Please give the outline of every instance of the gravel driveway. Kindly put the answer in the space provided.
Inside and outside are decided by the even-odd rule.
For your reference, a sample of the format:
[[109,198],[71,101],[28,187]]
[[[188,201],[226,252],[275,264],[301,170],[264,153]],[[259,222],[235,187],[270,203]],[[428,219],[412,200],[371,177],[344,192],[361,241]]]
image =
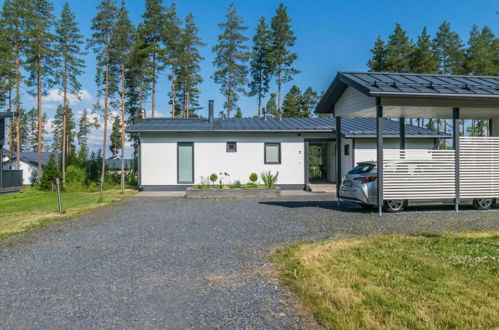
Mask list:
[[499,229],[499,211],[479,212],[466,210],[456,215],[450,207],[435,207],[382,217],[367,213],[352,205],[338,209],[335,203],[320,197],[290,197],[272,201],[243,200],[229,201],[131,197],[121,204],[70,221],[55,223],[39,231],[0,243],[0,328],[52,329],[59,328],[280,328],[300,328],[313,326],[287,297],[288,291],[277,286],[268,257],[271,251],[289,242],[307,239],[315,240],[333,236],[360,236],[387,233],[423,234],[449,230]]

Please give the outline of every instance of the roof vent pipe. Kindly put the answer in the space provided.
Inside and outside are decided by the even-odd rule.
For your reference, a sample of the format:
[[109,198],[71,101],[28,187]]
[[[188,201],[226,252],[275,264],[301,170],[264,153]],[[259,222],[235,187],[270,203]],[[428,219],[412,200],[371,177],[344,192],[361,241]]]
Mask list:
[[209,100],[209,111],[208,122],[211,124],[215,123],[214,122],[214,102],[213,100]]
[[267,111],[265,107],[263,107],[262,111],[263,109],[263,119],[266,120],[267,120]]

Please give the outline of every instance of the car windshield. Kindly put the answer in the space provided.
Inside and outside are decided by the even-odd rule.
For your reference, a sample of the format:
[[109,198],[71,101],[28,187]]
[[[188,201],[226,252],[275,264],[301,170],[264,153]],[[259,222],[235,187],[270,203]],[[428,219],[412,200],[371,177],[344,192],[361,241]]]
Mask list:
[[358,165],[350,171],[349,170],[348,174],[362,174],[370,172],[375,166],[375,164],[360,164]]

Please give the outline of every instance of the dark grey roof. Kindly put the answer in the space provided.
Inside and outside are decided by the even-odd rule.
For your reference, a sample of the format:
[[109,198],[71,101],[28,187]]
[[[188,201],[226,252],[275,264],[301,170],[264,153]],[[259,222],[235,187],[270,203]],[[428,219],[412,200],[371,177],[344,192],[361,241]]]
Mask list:
[[16,116],[17,114],[17,112],[14,112],[9,111],[5,112],[0,112],[0,119],[3,118]]
[[[20,154],[21,158],[21,162],[22,161],[32,164],[34,166],[38,166],[38,153],[36,152],[22,152]],[[48,164],[50,157],[51,154],[54,153],[56,160],[59,158],[59,154],[60,153],[50,152],[42,152],[42,167],[44,167]],[[13,160],[17,158],[17,153],[13,151],[12,156]],[[9,152],[6,150],[4,150],[4,155],[8,155]]]
[[[121,159],[119,158],[115,159],[111,158],[112,159],[106,159],[106,168],[109,169],[116,170],[120,170],[121,168]],[[125,159],[125,169],[130,169],[132,166],[132,160],[130,159]]]
[[499,77],[487,76],[453,75],[399,73],[367,72],[339,72],[319,102],[316,110],[321,113],[330,112],[330,109],[336,102],[347,87],[351,86],[368,96],[380,96],[417,97],[469,99],[495,100],[499,101]]
[[[137,132],[226,132],[294,132],[298,133],[303,132],[331,133],[335,131],[336,122],[334,118],[284,118],[280,120],[276,119],[241,118],[219,119],[215,119],[213,126],[204,118],[194,119],[150,118],[138,122],[126,130],[130,133]],[[342,120],[342,134],[347,137],[366,137],[375,136],[376,123],[374,118],[347,118]],[[446,137],[447,135],[423,128],[419,128],[415,126],[407,125],[406,130],[407,136],[428,137]],[[389,119],[385,119],[385,136],[398,136],[399,132],[399,123]]]

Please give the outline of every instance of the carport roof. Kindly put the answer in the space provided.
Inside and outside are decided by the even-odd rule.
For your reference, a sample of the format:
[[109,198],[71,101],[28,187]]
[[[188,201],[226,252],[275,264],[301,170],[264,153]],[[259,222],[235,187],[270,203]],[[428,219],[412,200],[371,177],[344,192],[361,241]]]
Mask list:
[[[147,118],[137,123],[127,129],[127,133],[150,132],[193,132],[197,133],[262,132],[267,132],[274,133],[278,132],[299,133],[331,133],[335,132],[336,122],[334,118],[283,118],[280,120],[272,118],[267,119],[249,118],[245,118],[215,119],[213,124],[210,124],[206,118],[174,118]],[[376,133],[376,123],[374,118],[345,118],[342,122],[342,135],[346,137],[374,137]],[[433,138],[444,137],[450,137],[446,134],[440,133],[427,129],[418,127],[411,125],[406,125],[406,135],[412,137],[429,137]],[[385,136],[399,137],[399,123],[389,119],[385,119],[384,130]]]
[[320,113],[325,113],[332,112],[332,107],[338,100],[349,85],[364,94],[371,97],[410,97],[471,100],[490,100],[499,101],[499,77],[485,76],[424,74],[404,73],[366,72],[339,72],[322,97],[317,107],[316,111]]

